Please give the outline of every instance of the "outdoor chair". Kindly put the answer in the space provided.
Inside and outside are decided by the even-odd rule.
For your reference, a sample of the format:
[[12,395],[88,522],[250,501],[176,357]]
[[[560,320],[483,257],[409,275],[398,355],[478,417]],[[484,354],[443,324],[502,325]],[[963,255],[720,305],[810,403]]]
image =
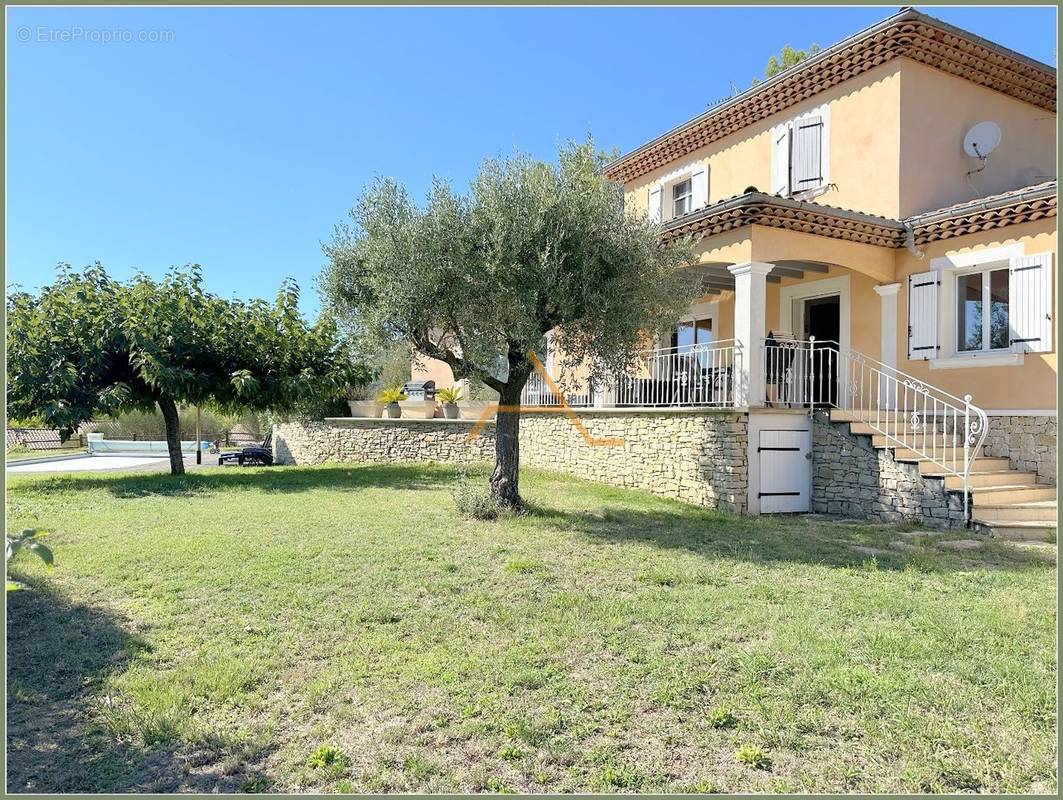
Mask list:
[[219,465],[236,462],[239,466],[252,465],[272,466],[274,462],[271,446],[272,440],[272,432],[270,432],[260,445],[246,447],[239,451],[220,455],[218,461]]

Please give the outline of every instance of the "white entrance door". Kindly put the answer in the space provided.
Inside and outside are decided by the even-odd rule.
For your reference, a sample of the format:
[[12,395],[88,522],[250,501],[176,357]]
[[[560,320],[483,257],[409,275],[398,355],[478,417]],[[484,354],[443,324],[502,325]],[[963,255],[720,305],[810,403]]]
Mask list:
[[758,452],[760,481],[759,496],[761,513],[778,513],[783,512],[798,513],[810,511],[811,468],[810,449],[812,432],[805,430],[761,430],[759,438]]

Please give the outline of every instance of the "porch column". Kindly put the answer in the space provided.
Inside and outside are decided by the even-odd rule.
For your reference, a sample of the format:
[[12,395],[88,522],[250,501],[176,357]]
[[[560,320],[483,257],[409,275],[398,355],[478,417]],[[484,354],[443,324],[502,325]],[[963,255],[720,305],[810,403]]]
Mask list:
[[763,339],[766,334],[766,314],[765,309],[766,277],[773,268],[773,264],[761,262],[748,262],[727,268],[735,278],[734,301],[734,336],[739,349],[735,361],[735,405],[739,407],[764,406],[765,380],[763,362]]
[[[885,284],[873,287],[880,298],[880,309],[881,313],[880,328],[880,360],[883,364],[892,369],[896,369],[897,349],[897,306],[900,283]],[[879,393],[879,401],[882,407],[892,409],[895,405],[895,398],[890,388],[892,381],[887,381],[880,384]]]

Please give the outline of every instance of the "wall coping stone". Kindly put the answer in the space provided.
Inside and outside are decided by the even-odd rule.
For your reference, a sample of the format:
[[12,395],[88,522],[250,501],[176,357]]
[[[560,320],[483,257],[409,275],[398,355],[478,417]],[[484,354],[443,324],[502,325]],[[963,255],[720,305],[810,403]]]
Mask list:
[[[477,424],[478,420],[474,419],[419,418],[351,417],[325,417],[322,421],[331,425],[345,426],[378,425],[459,425],[472,426]],[[488,425],[494,425],[496,421],[492,419],[484,422]]]

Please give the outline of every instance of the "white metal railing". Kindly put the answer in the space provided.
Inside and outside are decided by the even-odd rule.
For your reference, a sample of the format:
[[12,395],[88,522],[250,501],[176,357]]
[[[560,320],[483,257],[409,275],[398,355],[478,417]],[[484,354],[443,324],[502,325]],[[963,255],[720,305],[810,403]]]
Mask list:
[[568,375],[552,379],[561,397],[538,372],[532,374],[522,394],[522,404],[543,406],[560,405],[562,395],[568,405],[574,407],[624,408],[639,407],[727,407],[735,405],[736,360],[741,352],[735,340],[723,340],[711,343],[642,351],[625,371],[606,375],[596,386],[587,379]]
[[766,401],[768,405],[807,406],[813,414],[817,406],[849,410],[853,422],[864,423],[894,447],[908,449],[939,467],[944,474],[962,477],[964,512],[969,516],[970,471],[987,435],[987,418],[984,411],[972,403],[970,394],[960,398],[861,353],[843,348],[835,341],[818,341],[812,336],[807,340],[766,340],[763,345]]
[[[522,392],[521,405],[540,406],[561,406],[562,400],[571,407],[586,407],[593,404],[593,393],[587,381],[571,381],[560,379],[553,381],[553,385],[557,387],[556,391],[544,378],[537,370],[531,374]],[[570,383],[577,383],[581,391],[568,391]]]

